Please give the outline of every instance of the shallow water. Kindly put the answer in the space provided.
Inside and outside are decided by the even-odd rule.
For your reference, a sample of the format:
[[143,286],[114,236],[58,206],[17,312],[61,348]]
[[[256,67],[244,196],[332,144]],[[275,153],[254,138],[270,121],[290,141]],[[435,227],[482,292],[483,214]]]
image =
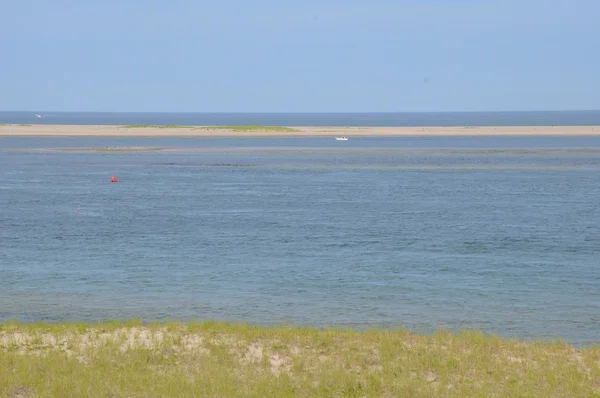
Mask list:
[[[0,138],[0,321],[13,318],[29,321],[94,320],[139,317],[147,320],[207,318],[255,323],[355,327],[404,327],[425,333],[440,327],[454,329],[475,328],[502,335],[524,338],[564,339],[574,343],[598,342],[600,322],[600,137],[410,137],[402,138],[359,138],[340,143],[330,138],[246,139],[194,139]],[[58,152],[51,148],[124,146],[170,147],[157,152]],[[109,183],[112,174],[119,178],[118,184]]]

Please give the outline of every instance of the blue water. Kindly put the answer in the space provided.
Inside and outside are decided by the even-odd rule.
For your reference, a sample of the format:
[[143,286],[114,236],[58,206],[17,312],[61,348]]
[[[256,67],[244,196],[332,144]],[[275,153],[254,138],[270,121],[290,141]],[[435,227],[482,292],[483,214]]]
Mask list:
[[[262,324],[285,324],[363,328],[400,326],[426,333],[441,327],[454,330],[475,328],[507,337],[561,339],[577,344],[598,343],[600,336],[600,137],[408,137],[404,138],[356,138],[342,143],[329,138],[118,139],[90,138],[0,138],[0,321],[15,318],[26,321],[97,320],[140,317],[146,320],[183,319],[214,319]],[[125,145],[166,147],[161,151],[124,153],[79,151],[62,152],[56,148],[108,147]],[[111,185],[109,176],[116,175],[120,182]]]
[[[273,125],[296,126],[554,126],[571,126],[600,125],[600,110],[574,111],[538,111],[516,112],[433,112],[411,113],[404,112],[388,113],[128,113],[106,112],[52,112],[40,110],[24,112],[0,112],[0,124],[66,124],[89,125],[125,125],[138,124],[161,125]],[[37,113],[42,118],[36,118]]]

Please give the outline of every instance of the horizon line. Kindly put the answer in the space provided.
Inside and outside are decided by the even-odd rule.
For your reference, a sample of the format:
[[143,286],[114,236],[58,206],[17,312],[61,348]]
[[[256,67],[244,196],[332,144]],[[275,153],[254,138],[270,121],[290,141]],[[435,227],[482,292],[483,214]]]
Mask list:
[[128,113],[151,114],[463,114],[468,113],[472,114],[479,113],[535,113],[558,112],[566,113],[569,112],[600,112],[600,109],[569,109],[555,110],[507,110],[449,111],[313,111],[220,111],[88,111],[76,110],[72,111],[58,110],[0,110],[0,113],[37,113],[41,112],[56,113],[120,113],[124,114]]

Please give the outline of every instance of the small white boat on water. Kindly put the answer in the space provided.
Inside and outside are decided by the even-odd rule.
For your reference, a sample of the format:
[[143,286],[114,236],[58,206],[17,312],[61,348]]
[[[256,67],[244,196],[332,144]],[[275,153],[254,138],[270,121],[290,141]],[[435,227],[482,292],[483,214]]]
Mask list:
[[37,118],[41,118],[42,116],[40,114],[36,114],[35,117]]
[[335,140],[342,141],[348,141],[348,137],[344,137],[346,136],[342,137],[335,137]]

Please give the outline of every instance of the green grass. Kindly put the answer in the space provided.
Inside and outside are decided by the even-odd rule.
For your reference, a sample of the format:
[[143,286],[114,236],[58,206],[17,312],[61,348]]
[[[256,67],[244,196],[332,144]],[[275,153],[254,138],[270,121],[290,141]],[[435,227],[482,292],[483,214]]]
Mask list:
[[299,130],[288,127],[280,126],[267,126],[249,125],[247,126],[210,126],[200,127],[201,129],[208,130],[224,130],[238,132],[295,132]]
[[130,129],[137,128],[146,128],[169,129],[178,129],[182,128],[199,130],[212,131],[248,132],[295,132],[299,130],[288,127],[280,126],[256,126],[252,125],[246,126],[202,126],[198,127],[179,125],[154,125],[136,124],[134,125],[127,125],[121,127]]
[[192,126],[176,125],[155,125],[137,124],[133,124],[135,125],[131,125],[121,126],[124,128],[151,128],[168,129],[189,128],[193,128]]
[[294,396],[317,397],[421,397],[444,396],[468,397],[511,396],[550,397],[555,396],[576,397],[600,396],[600,346],[577,349],[563,343],[528,343],[489,336],[476,332],[454,334],[442,331],[430,336],[415,335],[404,331],[374,331],[364,332],[283,327],[269,328],[213,322],[144,324],[137,319],[126,323],[114,322],[93,325],[81,324],[29,324],[7,323],[0,325],[0,397],[30,396],[49,397],[75,396],[80,397],[181,397],[196,396],[289,397]]

